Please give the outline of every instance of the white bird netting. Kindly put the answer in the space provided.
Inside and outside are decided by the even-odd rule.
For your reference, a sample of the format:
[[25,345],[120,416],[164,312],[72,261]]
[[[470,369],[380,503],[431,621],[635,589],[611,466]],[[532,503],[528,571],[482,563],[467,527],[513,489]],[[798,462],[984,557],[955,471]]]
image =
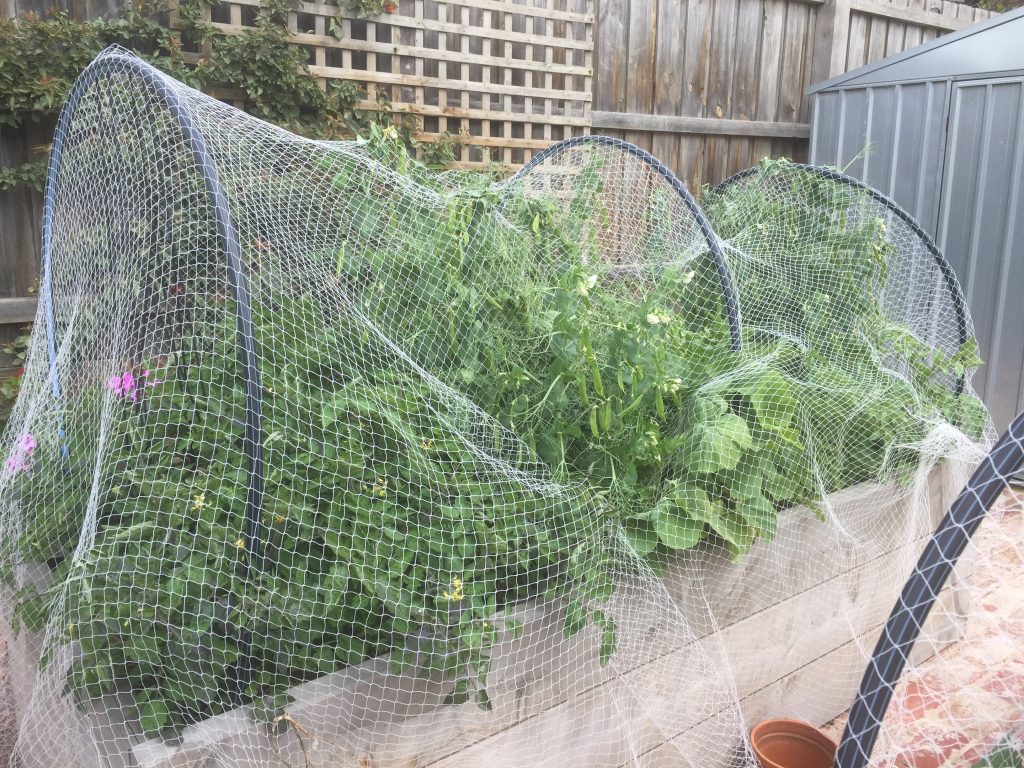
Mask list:
[[[59,122],[44,216],[44,282],[22,392],[5,436],[0,493],[0,624],[8,642],[7,721],[17,730],[12,765],[29,766],[649,766],[753,764],[745,733],[755,719],[785,713],[821,724],[848,709],[881,626],[929,535],[991,440],[987,414],[969,385],[976,358],[972,327],[955,277],[925,234],[888,200],[836,173],[770,160],[703,196],[700,207],[663,165],[633,146],[592,136],[561,143],[508,180],[425,170],[386,129],[367,141],[332,143],[301,139],[190,89],[117,49],[106,52],[79,79]],[[976,583],[965,574],[953,609],[930,619],[937,650],[971,632],[963,597]]]

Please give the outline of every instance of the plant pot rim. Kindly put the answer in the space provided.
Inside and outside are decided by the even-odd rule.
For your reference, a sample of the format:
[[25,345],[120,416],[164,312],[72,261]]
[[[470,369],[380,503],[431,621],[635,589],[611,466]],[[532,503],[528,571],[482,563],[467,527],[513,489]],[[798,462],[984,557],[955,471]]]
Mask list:
[[828,764],[830,767],[838,746],[834,740],[813,724],[796,718],[782,717],[778,718],[770,718],[760,721],[751,728],[749,735],[751,746],[761,768],[804,768],[799,766],[780,763],[762,753],[759,747],[761,742],[774,735],[781,736],[789,736],[792,741],[813,745],[823,756],[830,758]]

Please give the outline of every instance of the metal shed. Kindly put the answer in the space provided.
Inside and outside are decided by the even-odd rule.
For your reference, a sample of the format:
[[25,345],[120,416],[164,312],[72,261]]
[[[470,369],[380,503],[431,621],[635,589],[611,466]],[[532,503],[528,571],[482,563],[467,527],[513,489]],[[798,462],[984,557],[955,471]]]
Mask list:
[[958,275],[971,309],[985,365],[976,373],[973,383],[991,410],[997,429],[1004,430],[1016,413],[1024,409],[1024,118],[1024,12],[1021,8],[834,78],[811,87],[811,162],[839,167],[884,192],[908,210],[935,239]]

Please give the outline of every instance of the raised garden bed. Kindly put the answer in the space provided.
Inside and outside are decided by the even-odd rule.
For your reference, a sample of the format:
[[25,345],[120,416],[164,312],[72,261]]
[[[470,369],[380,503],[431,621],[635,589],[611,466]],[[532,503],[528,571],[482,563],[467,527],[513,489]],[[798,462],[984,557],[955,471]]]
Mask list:
[[[473,705],[443,706],[446,686],[437,682],[392,674],[384,657],[296,687],[279,737],[242,707],[186,729],[180,746],[142,738],[117,715],[123,702],[112,696],[93,715],[79,715],[79,728],[92,730],[98,749],[111,766],[141,768],[295,765],[336,766],[476,766],[501,764],[619,766],[638,756],[644,766],[690,765],[697,755],[707,767],[726,764],[742,730],[735,697],[748,724],[769,715],[793,715],[822,724],[849,707],[861,675],[864,655],[873,645],[902,583],[891,576],[909,568],[928,534],[944,514],[960,479],[956,465],[947,462],[932,470],[922,504],[892,486],[861,485],[829,497],[834,522],[822,523],[810,509],[797,508],[781,516],[778,535],[773,542],[758,542],[741,563],[705,549],[684,553],[673,561],[662,581],[684,620],[696,633],[688,640],[664,640],[665,611],[630,611],[631,636],[663,638],[644,649],[623,649],[606,669],[599,666],[597,633],[587,630],[565,640],[558,607],[528,603],[511,612],[526,625],[520,639],[505,638],[493,651],[494,663],[488,683],[493,709],[488,713]],[[926,634],[953,642],[963,629],[964,596],[953,584],[942,597]],[[16,696],[29,694],[41,645],[40,638],[24,634],[9,645]],[[26,754],[25,768],[77,765],[83,756],[68,754],[65,740],[45,738],[42,723],[26,732],[39,734],[38,745]],[[620,588],[611,611],[651,598],[650,590],[639,584]],[[617,709],[623,716],[614,723],[596,715]],[[718,633],[701,607],[706,596]],[[690,680],[684,691],[674,686],[679,680]],[[939,649],[934,646],[917,652],[927,656]],[[730,670],[735,696],[727,687]]]

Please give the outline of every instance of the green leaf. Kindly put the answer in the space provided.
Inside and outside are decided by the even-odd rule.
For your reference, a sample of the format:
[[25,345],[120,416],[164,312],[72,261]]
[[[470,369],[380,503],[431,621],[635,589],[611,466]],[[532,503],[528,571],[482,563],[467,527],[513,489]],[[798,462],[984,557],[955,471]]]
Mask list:
[[769,369],[758,377],[755,384],[747,393],[756,414],[757,420],[767,429],[777,432],[783,430],[793,422],[798,408],[798,403],[789,383],[779,372]]
[[468,701],[470,692],[470,683],[469,679],[463,678],[458,680],[452,692],[445,698],[445,705],[459,705]]
[[704,528],[701,520],[709,516],[706,510],[709,504],[707,494],[702,490],[686,486],[672,490],[671,495],[659,502],[653,513],[655,529],[660,540],[672,550],[682,550],[691,548],[699,542],[703,534]]
[[[704,411],[710,417],[706,422],[699,423],[684,434],[679,451],[682,467],[688,473],[709,473],[735,468],[740,461],[744,451],[751,447],[752,439],[747,423],[743,418],[725,409],[717,413],[711,412]],[[725,402],[715,397],[724,406]]]
[[169,712],[166,702],[162,699],[155,696],[146,700],[139,705],[139,725],[147,737],[157,736],[169,721]]
[[486,711],[491,711],[492,707],[490,699],[486,689],[481,688],[476,690],[475,699],[478,707]]
[[510,618],[505,621],[505,629],[509,634],[512,639],[516,639],[522,636],[524,628],[524,625],[522,621],[514,618]]
[[132,634],[124,638],[124,651],[126,658],[150,666],[159,666],[162,661],[162,654],[157,640],[151,636]]
[[588,617],[588,613],[585,607],[577,601],[573,600],[568,603],[564,620],[564,637],[569,638],[580,632],[586,624]]
[[624,523],[623,530],[628,542],[637,555],[642,556],[647,554],[654,550],[658,543],[659,537],[658,533],[650,521],[636,518],[629,518]]
[[777,525],[777,513],[773,504],[761,494],[738,501],[736,506],[737,510],[751,528],[764,538],[769,540],[774,537]]
[[699,509],[695,508],[693,512],[695,517],[708,525],[714,532],[728,543],[734,558],[738,558],[748,550],[753,541],[754,531],[739,514],[726,510],[720,502],[711,502]]

